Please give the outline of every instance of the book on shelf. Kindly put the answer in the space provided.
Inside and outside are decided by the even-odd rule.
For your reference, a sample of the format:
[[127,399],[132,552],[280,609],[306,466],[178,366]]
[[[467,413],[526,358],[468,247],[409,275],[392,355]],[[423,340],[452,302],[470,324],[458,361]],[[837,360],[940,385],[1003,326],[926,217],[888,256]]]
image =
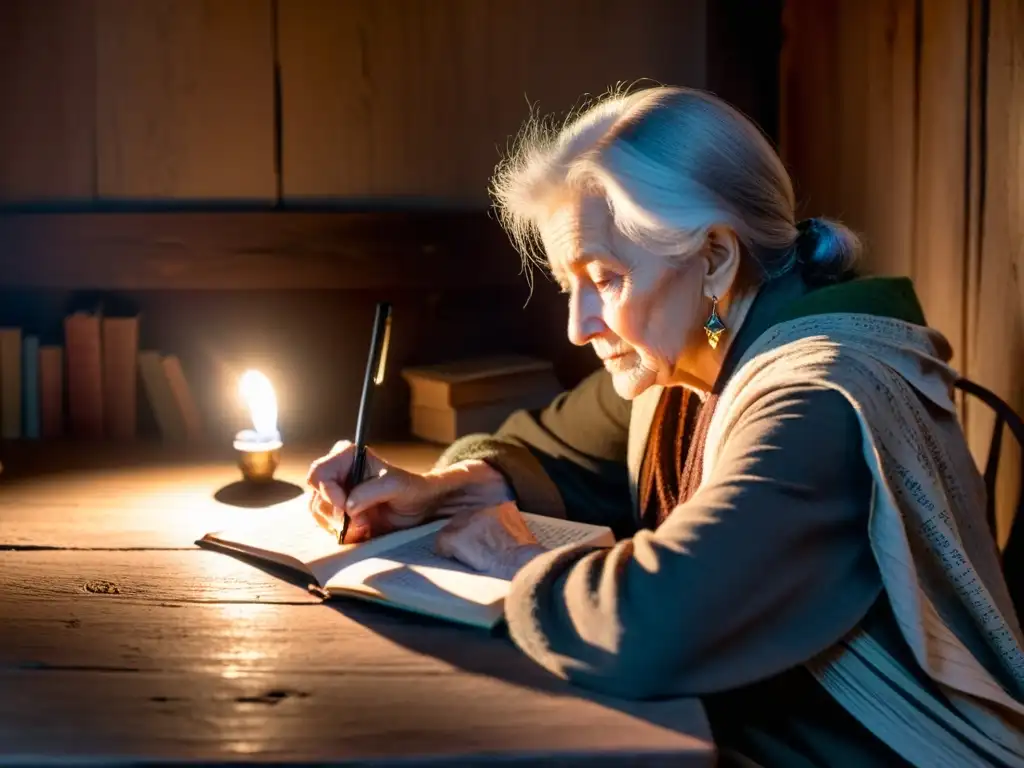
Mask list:
[[172,396],[183,426],[185,437],[190,441],[200,441],[203,435],[202,419],[190,386],[183,369],[180,359],[174,355],[167,355],[162,358],[161,364]]
[[67,422],[70,433],[76,437],[101,438],[104,433],[103,361],[102,352],[101,324],[99,315],[85,312],[77,312],[66,317],[64,322],[67,401]]
[[[338,545],[336,538],[321,528],[305,507],[307,497],[263,510],[259,518],[247,524],[205,535],[196,543],[204,547],[251,558],[287,569],[308,580],[313,590],[328,598],[350,597],[384,604],[395,608],[482,628],[492,628],[502,620],[510,581],[480,573],[456,561],[436,554],[433,549],[435,535],[449,520],[440,520],[357,544]],[[540,544],[549,549],[570,543],[609,547],[615,542],[610,528],[529,514],[525,514],[526,523]]]
[[40,393],[39,372],[40,352],[39,337],[32,335],[25,335],[22,342],[22,382],[23,432],[25,439],[38,439],[41,435],[40,412]]
[[102,317],[102,379],[104,434],[109,438],[120,440],[131,439],[136,436],[138,405],[137,401],[139,322],[138,317]]
[[158,427],[165,440],[199,440],[202,435],[202,418],[179,357],[150,350],[139,352],[139,318],[106,316],[79,310],[63,319],[64,345],[42,344],[36,334],[23,334],[22,328],[0,328],[0,438],[54,438],[67,434],[81,438],[133,439],[138,435],[139,379],[155,414]]
[[154,350],[145,350],[138,353],[138,367],[147,399],[153,411],[159,431],[164,439],[171,442],[181,442],[186,440],[188,435],[184,418],[180,411],[165,370],[161,353]]
[[64,434],[64,356],[62,346],[46,345],[39,348],[38,365],[40,434],[44,438],[55,438]]
[[0,333],[0,437],[7,439],[16,439],[21,437],[22,427],[22,332],[20,328],[1,328]]

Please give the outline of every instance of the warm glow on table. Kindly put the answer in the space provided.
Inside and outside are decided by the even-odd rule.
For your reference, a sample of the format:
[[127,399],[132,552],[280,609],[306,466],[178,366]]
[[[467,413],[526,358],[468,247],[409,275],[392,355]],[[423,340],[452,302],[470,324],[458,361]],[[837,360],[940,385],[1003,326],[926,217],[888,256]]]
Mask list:
[[[301,582],[273,575],[227,555],[195,548],[193,541],[209,531],[278,514],[305,514],[303,481],[310,462],[326,448],[284,448],[277,482],[263,490],[272,503],[260,509],[237,506],[222,499],[260,500],[260,496],[228,494],[241,485],[231,458],[184,458],[152,445],[119,460],[114,449],[64,455],[52,447],[31,473],[31,463],[13,455],[0,487],[0,762],[14,756],[107,760],[118,758],[217,761],[248,755],[261,759],[316,762],[389,759],[442,761],[472,754],[527,755],[562,766],[573,757],[585,765],[597,756],[623,764],[711,765],[713,757],[707,725],[698,702],[632,703],[593,698],[551,677],[500,637],[351,601],[323,602]],[[419,472],[432,466],[441,448],[416,444],[373,446],[388,461]]]

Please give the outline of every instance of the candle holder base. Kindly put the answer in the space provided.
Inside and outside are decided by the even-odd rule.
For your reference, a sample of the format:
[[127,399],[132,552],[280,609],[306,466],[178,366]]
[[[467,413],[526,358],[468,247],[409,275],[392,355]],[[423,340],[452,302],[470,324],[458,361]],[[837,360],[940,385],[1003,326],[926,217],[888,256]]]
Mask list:
[[256,484],[266,484],[272,482],[280,461],[280,447],[266,450],[238,450],[239,456],[238,464],[245,481]]

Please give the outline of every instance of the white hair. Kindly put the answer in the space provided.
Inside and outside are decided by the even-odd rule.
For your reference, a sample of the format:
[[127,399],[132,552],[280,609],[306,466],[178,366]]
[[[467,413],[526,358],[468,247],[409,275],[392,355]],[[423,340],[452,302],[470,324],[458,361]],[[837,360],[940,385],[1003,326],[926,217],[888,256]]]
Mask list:
[[792,181],[777,153],[755,124],[723,100],[700,90],[677,87],[652,87],[630,93],[614,90],[594,103],[572,113],[562,124],[532,116],[518,135],[511,153],[499,164],[490,188],[502,223],[523,258],[524,267],[545,263],[537,225],[551,210],[580,192],[603,194],[617,230],[630,239],[664,256],[685,257],[700,249],[713,226],[728,225],[769,278],[802,262],[806,276],[816,282],[834,282],[849,275],[861,248],[857,236],[839,222],[816,218],[797,225]]

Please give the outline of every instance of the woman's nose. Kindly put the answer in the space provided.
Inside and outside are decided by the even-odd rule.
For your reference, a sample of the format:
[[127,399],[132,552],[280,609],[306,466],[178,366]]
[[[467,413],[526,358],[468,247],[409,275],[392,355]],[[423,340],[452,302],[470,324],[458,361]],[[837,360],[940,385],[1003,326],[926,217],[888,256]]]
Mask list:
[[603,328],[600,312],[600,301],[587,290],[573,289],[570,295],[568,326],[568,337],[571,343],[578,346],[587,345],[594,336],[599,334]]

